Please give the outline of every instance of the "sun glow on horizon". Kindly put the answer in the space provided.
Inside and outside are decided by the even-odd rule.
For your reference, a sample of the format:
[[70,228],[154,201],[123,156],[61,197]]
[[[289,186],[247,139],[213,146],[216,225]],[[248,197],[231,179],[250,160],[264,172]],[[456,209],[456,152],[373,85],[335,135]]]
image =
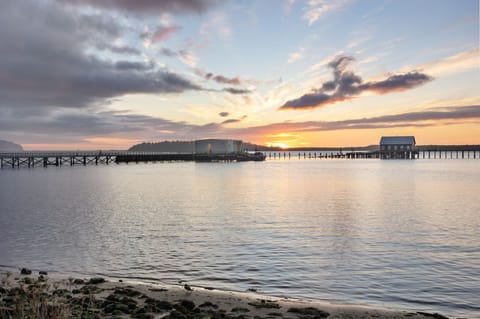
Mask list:
[[285,143],[277,142],[273,142],[271,143],[270,143],[265,144],[269,147],[278,147],[283,149],[287,149],[291,147]]

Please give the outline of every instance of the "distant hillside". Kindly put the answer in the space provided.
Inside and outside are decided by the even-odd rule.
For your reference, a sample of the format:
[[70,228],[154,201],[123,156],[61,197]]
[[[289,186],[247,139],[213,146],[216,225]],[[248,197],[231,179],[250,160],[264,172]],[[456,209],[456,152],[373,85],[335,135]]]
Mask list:
[[21,152],[23,151],[23,147],[21,145],[11,142],[3,140],[0,140],[0,152]]
[[[194,141],[161,141],[163,142],[146,143],[146,142],[139,144],[133,146],[128,149],[129,151],[146,152],[167,152],[190,153],[194,153]],[[265,151],[272,150],[271,148],[250,143],[244,143],[245,149],[251,151],[255,150],[260,151]]]

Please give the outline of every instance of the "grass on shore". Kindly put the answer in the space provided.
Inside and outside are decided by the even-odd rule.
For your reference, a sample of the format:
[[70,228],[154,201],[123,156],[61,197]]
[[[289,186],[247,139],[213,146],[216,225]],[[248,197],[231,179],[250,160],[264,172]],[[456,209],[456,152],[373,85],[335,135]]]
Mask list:
[[96,314],[97,310],[93,306],[94,297],[92,292],[83,297],[79,300],[71,297],[71,284],[69,289],[59,289],[57,284],[49,284],[48,279],[43,276],[39,276],[36,280],[29,277],[25,277],[18,280],[16,284],[10,287],[12,273],[8,273],[1,276],[0,297],[0,319],[15,319],[19,318],[30,319],[52,319],[83,318],[87,319],[94,318],[99,318]]

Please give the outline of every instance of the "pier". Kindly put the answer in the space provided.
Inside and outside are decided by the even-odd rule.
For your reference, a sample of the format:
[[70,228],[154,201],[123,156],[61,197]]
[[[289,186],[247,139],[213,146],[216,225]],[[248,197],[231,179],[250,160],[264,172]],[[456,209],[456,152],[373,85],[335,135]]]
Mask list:
[[37,167],[60,166],[91,165],[129,163],[152,162],[194,161],[199,162],[229,162],[252,161],[261,161],[265,160],[265,154],[259,153],[206,154],[182,153],[139,152],[119,151],[81,151],[77,152],[65,151],[63,152],[60,151],[56,152],[28,152],[0,153],[0,168],[16,168],[25,167],[30,168]]
[[[368,151],[345,151],[340,149],[329,151],[278,151],[247,153],[213,154],[173,153],[119,151],[84,151],[74,152],[70,151],[46,152],[30,152],[0,153],[0,168],[19,168],[24,167],[31,168],[35,167],[104,165],[126,163],[159,162],[193,161],[198,162],[235,162],[250,161],[302,159],[306,160],[325,159],[376,159],[385,158],[385,154],[378,150]],[[406,151],[401,158],[414,160],[425,159],[480,159],[480,148],[476,146],[445,150],[421,147],[417,150]]]
[[423,148],[419,150],[409,151],[403,152],[401,157],[389,157],[388,153],[379,150],[367,151],[350,151],[346,152],[343,150],[321,151],[278,151],[266,152],[266,155],[269,160],[292,159],[407,159],[411,160],[418,159],[480,159],[480,148],[476,146],[452,150],[443,150]]

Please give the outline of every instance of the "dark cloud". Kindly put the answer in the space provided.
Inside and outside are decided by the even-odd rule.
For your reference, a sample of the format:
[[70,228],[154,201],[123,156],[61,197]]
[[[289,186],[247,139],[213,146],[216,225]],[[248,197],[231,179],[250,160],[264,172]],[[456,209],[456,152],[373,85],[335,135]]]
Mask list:
[[227,124],[236,123],[242,121],[239,119],[229,119],[224,121],[223,120],[222,124]]
[[242,121],[246,118],[248,117],[245,115],[237,119],[229,119],[222,122],[221,124],[226,124],[237,123]]
[[212,73],[208,73],[205,75],[205,79],[210,80],[212,80],[218,83],[224,84],[237,85],[241,85],[242,83],[239,77],[231,78],[226,77],[221,75],[215,75]]
[[251,93],[251,91],[246,89],[227,88],[223,88],[225,89],[221,90],[232,94],[247,94]]
[[378,93],[387,93],[395,91],[401,91],[411,89],[421,85],[433,79],[427,75],[417,72],[411,72],[403,74],[389,76],[386,80],[375,82],[370,82],[361,86],[366,90],[374,91]]
[[115,63],[115,67],[117,70],[124,71],[132,71],[130,70],[137,71],[146,71],[151,70],[155,68],[155,64],[153,62],[149,63],[138,62],[126,61],[118,61]]
[[94,103],[101,103],[109,99],[127,94],[144,93],[179,93],[191,90],[201,90],[202,88],[174,72],[136,61],[119,61],[104,60],[91,53],[91,49],[96,49],[99,43],[111,43],[115,37],[123,32],[123,27],[107,15],[87,15],[45,2],[29,1],[1,1],[0,6],[0,57],[0,108],[24,108],[33,109],[59,107],[85,107]]
[[378,129],[402,127],[420,127],[435,126],[446,121],[452,121],[448,124],[470,123],[473,121],[480,124],[480,105],[470,105],[472,106],[439,107],[430,109],[425,111],[411,112],[367,118],[355,119],[339,121],[320,121],[292,122],[276,123],[264,126],[252,127],[245,129],[245,134],[270,134],[286,132],[313,132],[339,130],[364,129]]
[[363,83],[362,78],[346,68],[355,59],[350,56],[338,56],[327,65],[333,70],[334,79],[326,82],[319,89],[315,89],[310,93],[305,94],[298,98],[287,102],[279,108],[280,110],[291,109],[301,109],[316,108],[346,100],[350,100],[365,91],[372,91],[381,94],[412,89],[431,81],[433,78],[425,74],[417,72],[411,72],[393,75],[384,80]]
[[221,137],[223,130],[220,124],[210,123],[203,125],[190,124],[142,115],[118,112],[96,112],[90,109],[81,109],[71,110],[53,111],[42,116],[35,116],[13,117],[0,113],[0,135],[12,138],[22,143],[53,143],[63,141],[79,140],[92,137],[115,135],[130,138],[134,132],[136,137],[143,136],[150,138],[156,138],[164,132],[172,132],[170,136],[165,134],[165,138],[173,136],[177,139],[193,139],[199,136],[214,136]]
[[113,53],[137,56],[141,55],[141,51],[135,48],[128,46],[118,46],[103,42],[104,43],[99,43],[95,44],[95,48],[100,51],[109,51]]
[[229,112],[221,112],[220,111],[219,116],[224,117],[225,117],[229,116]]
[[58,2],[77,6],[87,6],[105,9],[121,10],[130,13],[139,13],[143,14],[156,15],[164,13],[175,13],[179,14],[190,13],[201,13],[206,11],[221,1],[215,0],[132,0],[57,0]]

